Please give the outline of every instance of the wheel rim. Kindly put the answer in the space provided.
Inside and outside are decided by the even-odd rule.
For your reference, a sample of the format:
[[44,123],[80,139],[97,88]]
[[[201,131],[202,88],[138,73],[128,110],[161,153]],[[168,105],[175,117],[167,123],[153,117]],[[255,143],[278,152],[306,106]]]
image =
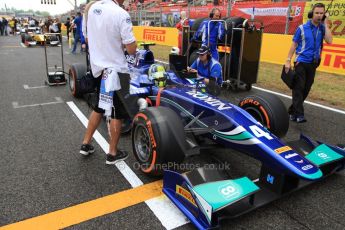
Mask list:
[[70,76],[74,75],[73,74],[73,72],[72,70],[70,75],[69,73],[69,85],[71,92],[74,92],[75,85],[74,80],[74,78]]
[[245,111],[247,112],[263,125],[266,126],[267,126],[267,123],[261,112],[256,108],[246,108]]
[[134,143],[135,151],[140,161],[145,163],[148,162],[152,154],[152,146],[150,138],[150,135],[146,127],[147,126],[141,125],[143,124],[138,124],[135,129],[134,132]]

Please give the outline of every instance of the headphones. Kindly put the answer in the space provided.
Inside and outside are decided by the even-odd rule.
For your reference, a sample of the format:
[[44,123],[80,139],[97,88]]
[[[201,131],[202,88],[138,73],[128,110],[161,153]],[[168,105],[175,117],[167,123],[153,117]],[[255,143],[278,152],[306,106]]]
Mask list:
[[[215,11],[219,11],[221,13],[220,9],[218,8],[213,8],[210,13],[209,15],[209,19],[210,17],[212,19],[214,16]],[[220,17],[221,19],[221,15],[220,13]]]
[[314,4],[312,8],[308,13],[308,19],[312,19],[313,17],[313,15],[315,8],[324,8],[325,10],[325,5],[322,3],[317,3],[315,4]]
[[207,49],[207,60],[210,60],[212,58],[210,50],[206,45]]

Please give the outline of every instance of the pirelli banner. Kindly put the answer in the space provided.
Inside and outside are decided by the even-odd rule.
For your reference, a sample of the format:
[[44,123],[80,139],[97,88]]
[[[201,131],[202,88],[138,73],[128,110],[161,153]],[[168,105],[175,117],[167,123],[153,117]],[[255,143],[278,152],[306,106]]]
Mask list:
[[137,41],[154,42],[157,44],[169,46],[177,46],[178,33],[178,29],[174,28],[154,27],[142,26],[134,26],[133,28],[134,34],[137,40]]
[[[261,53],[261,61],[267,62],[284,65],[292,40],[292,35],[265,34],[264,33],[263,38]],[[333,43],[330,45],[324,43],[324,47],[322,53],[322,58],[321,63],[318,69],[320,71],[345,75],[345,39],[333,38]]]
[[[261,53],[261,61],[283,65],[285,62],[292,40],[292,35],[271,34],[265,33],[263,37]],[[322,55],[322,59],[320,67],[317,69],[320,71],[345,75],[345,39],[335,38],[333,40],[333,44],[331,45],[324,44]],[[177,29],[173,28],[156,27],[134,26],[133,28],[135,36],[138,41],[155,42],[156,44],[170,46],[177,46],[178,33]]]
[[334,0],[332,1],[318,1],[306,2],[305,5],[303,20],[304,23],[308,20],[307,15],[308,13],[312,8],[315,3],[320,2],[325,4],[326,9],[328,9],[329,17],[329,26],[331,29],[332,35],[335,37],[341,38],[345,38],[345,0]]

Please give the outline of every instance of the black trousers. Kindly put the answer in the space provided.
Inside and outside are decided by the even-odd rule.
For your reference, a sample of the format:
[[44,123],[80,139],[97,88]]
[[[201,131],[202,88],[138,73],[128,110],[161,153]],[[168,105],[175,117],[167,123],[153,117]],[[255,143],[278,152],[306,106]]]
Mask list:
[[289,114],[297,116],[300,116],[304,115],[304,109],[303,104],[309,93],[314,81],[317,64],[313,63],[306,63],[298,62],[300,63],[296,63],[295,68],[296,76],[294,82],[294,86],[292,90],[292,104],[289,109]]

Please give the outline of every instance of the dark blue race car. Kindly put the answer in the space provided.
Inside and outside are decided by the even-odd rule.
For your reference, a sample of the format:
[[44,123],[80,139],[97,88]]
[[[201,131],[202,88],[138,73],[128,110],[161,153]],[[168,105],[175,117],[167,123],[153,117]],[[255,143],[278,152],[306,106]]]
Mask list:
[[[216,85],[204,85],[203,79],[196,76],[181,72],[168,71],[160,81],[164,81],[164,87],[157,86],[156,79],[150,78],[148,72],[154,61],[152,52],[144,48],[130,75],[120,76],[122,91],[117,93],[123,100],[131,119],[131,136],[134,155],[141,166],[141,171],[149,175],[164,175],[164,182],[163,191],[171,200],[190,220],[198,229],[207,229],[219,226],[219,220],[224,217],[233,218],[257,208],[312,183],[320,180],[331,174],[344,169],[345,163],[345,151],[340,147],[315,141],[306,136],[301,135],[300,139],[288,144],[280,139],[287,133],[289,125],[288,114],[284,105],[276,96],[266,94],[248,96],[242,99],[238,105],[233,104],[216,96],[220,88]],[[220,169],[200,167],[188,172],[181,173],[174,170],[187,157],[198,154],[202,150],[212,148],[229,148],[243,153],[260,161],[261,167],[259,178],[253,181],[247,177],[231,178]],[[78,93],[79,82],[86,74],[86,67],[78,64],[72,66],[70,72],[70,86],[73,94]],[[139,108],[138,101],[143,102],[144,106]]]

